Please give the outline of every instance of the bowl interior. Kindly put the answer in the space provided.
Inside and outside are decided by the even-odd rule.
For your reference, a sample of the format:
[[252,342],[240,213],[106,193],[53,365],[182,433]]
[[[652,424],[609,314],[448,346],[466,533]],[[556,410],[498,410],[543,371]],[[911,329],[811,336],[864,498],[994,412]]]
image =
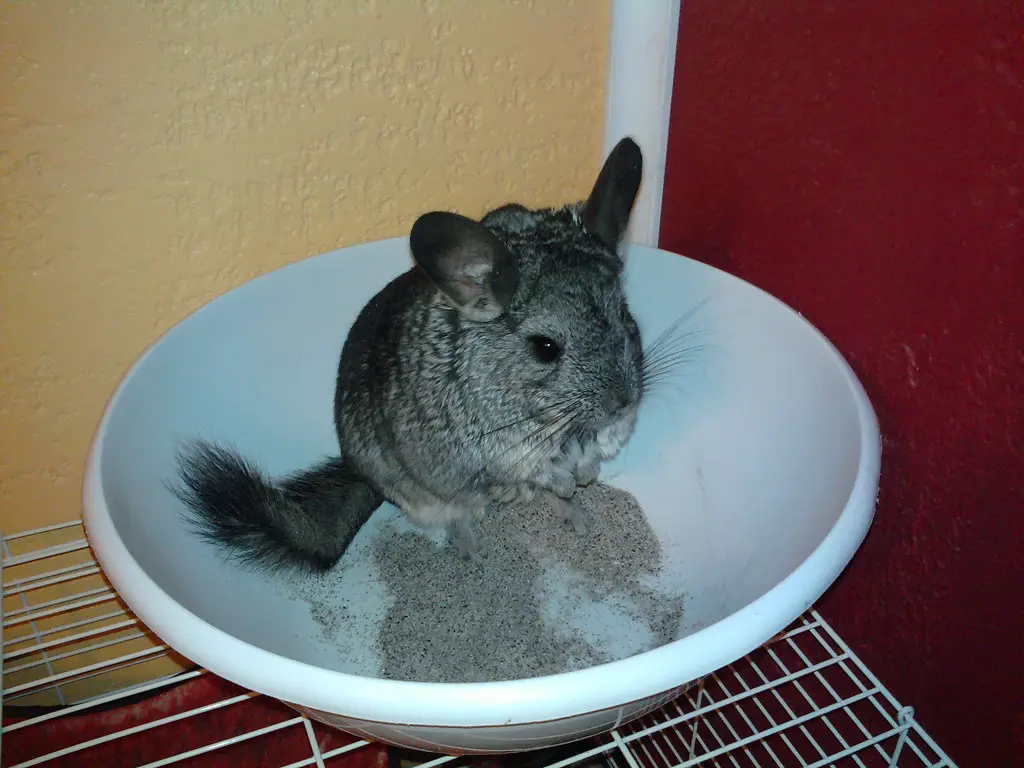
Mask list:
[[[644,403],[634,437],[621,455],[604,470],[603,479],[634,494],[662,542],[669,577],[685,588],[688,600],[678,637],[685,638],[742,610],[792,574],[824,540],[844,512],[861,465],[864,414],[850,373],[832,347],[792,310],[748,284],[689,259],[655,249],[631,247],[627,270],[627,290],[646,343],[699,304],[684,324],[692,350],[674,378]],[[99,432],[98,460],[103,511],[129,555],[159,588],[188,612],[237,640],[276,655],[332,670],[338,661],[313,639],[319,630],[305,603],[269,586],[266,578],[222,562],[213,549],[186,531],[177,501],[164,485],[174,477],[174,450],[180,441],[197,437],[234,444],[273,474],[289,472],[337,451],[331,414],[335,371],[341,345],[358,311],[375,292],[411,264],[404,237],[351,248],[296,263],[224,295],[178,325],[146,354],[124,381]],[[813,578],[808,583],[808,604],[825,586]]]

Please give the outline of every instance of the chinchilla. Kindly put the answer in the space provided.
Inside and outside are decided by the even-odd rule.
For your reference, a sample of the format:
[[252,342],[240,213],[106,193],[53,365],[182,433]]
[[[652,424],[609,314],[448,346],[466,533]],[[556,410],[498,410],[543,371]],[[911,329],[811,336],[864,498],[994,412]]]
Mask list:
[[232,449],[196,440],[179,452],[180,495],[194,529],[233,558],[258,567],[300,566],[316,570],[330,569],[383,500],[391,501],[419,526],[446,526],[450,541],[464,557],[477,561],[487,553],[474,523],[494,505],[532,499],[536,493],[547,494],[572,525],[585,528],[584,513],[571,501],[577,487],[596,480],[601,463],[615,457],[632,434],[644,387],[644,354],[639,331],[623,293],[621,244],[641,181],[643,155],[634,140],[624,137],[610,153],[587,200],[556,208],[530,209],[515,203],[496,208],[478,221],[450,212],[428,212],[417,219],[408,238],[415,265],[387,285],[361,310],[342,348],[337,378],[334,415],[341,456],[276,482]]

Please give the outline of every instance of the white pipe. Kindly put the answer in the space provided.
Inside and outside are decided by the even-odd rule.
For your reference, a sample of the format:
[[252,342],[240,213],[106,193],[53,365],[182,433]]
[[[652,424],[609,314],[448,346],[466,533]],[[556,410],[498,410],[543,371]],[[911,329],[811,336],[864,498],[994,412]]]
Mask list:
[[643,181],[634,209],[625,241],[657,247],[665,173],[668,131],[681,4],[681,0],[612,0],[611,34],[606,97],[604,157],[623,136],[629,135],[639,144],[644,156]]

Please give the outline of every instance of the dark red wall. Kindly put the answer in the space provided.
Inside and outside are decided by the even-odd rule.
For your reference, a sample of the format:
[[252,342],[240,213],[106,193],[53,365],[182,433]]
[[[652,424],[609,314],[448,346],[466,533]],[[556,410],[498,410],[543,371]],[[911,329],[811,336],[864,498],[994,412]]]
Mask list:
[[963,768],[1021,765],[1024,725],[1024,622],[1022,404],[1024,303],[1024,1],[832,1],[683,0],[661,240],[662,247],[711,263],[759,285],[799,310],[839,347],[859,374],[877,410],[884,436],[882,491],[873,529],[850,567],[819,607],[901,701],[915,707],[920,720]]

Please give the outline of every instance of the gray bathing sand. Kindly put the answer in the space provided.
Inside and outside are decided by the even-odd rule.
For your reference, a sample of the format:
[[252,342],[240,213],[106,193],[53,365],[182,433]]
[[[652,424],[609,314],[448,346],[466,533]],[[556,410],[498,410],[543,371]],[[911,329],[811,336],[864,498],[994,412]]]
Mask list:
[[659,542],[632,496],[611,486],[595,484],[578,492],[575,502],[585,509],[591,521],[587,531],[580,534],[556,514],[546,499],[494,510],[481,523],[487,555],[480,565],[464,561],[444,541],[442,532],[421,532],[388,506],[378,511],[337,566],[325,576],[294,582],[293,589],[310,604],[311,613],[345,671],[393,679],[433,682],[471,682],[515,679],[574,670],[634,655],[674,640],[682,620],[683,594],[654,587],[661,557]]

